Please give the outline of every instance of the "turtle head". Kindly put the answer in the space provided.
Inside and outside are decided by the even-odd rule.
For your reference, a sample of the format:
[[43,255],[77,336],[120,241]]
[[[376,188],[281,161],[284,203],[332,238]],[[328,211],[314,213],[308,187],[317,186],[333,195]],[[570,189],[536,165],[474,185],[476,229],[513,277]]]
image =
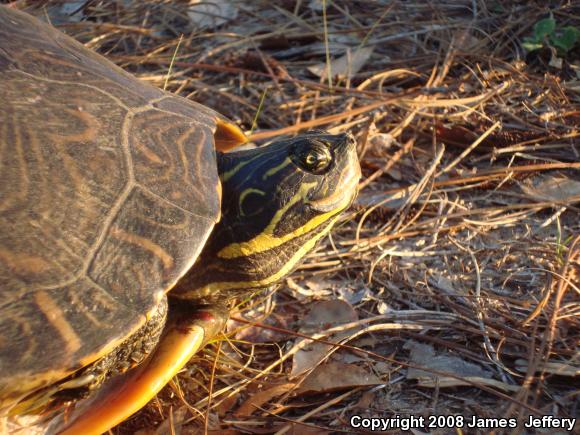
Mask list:
[[312,131],[293,138],[278,141],[264,147],[218,155],[218,168],[222,185],[222,217],[216,226],[192,270],[171,294],[179,297],[211,301],[235,294],[242,290],[268,287],[288,275],[329,231],[340,215],[351,203],[355,197],[360,174],[355,139],[349,134],[332,134],[322,131]]

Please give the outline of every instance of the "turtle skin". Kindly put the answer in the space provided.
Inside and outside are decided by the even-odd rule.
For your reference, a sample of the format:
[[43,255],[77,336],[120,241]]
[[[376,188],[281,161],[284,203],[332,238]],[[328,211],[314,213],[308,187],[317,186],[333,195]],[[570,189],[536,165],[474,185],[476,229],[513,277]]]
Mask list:
[[100,359],[143,326],[163,301],[166,293],[193,264],[220,215],[220,189],[213,136],[221,116],[207,107],[165,92],[141,82],[62,33],[24,13],[0,5],[0,399],[0,411],[29,392],[43,388]]

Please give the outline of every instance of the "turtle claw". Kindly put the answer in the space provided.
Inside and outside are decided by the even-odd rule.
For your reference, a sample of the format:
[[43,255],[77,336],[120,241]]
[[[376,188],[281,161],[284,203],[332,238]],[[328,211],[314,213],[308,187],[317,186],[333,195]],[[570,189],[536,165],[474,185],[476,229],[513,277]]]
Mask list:
[[181,369],[200,348],[221,331],[227,318],[227,313],[223,307],[215,306],[204,306],[193,312],[180,309],[176,316],[172,314],[165,331],[156,348],[141,365],[106,382],[95,395],[74,405],[74,409],[52,422],[49,432],[53,431],[64,435],[81,434],[89,435],[103,433],[120,423],[139,410],[157,394]]

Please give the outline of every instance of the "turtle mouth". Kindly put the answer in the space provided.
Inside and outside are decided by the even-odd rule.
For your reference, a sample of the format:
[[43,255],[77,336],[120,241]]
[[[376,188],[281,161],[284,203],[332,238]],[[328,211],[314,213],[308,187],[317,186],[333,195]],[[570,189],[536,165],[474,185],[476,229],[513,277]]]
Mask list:
[[338,187],[334,193],[321,199],[310,201],[309,204],[314,210],[325,213],[335,210],[337,211],[345,209],[353,202],[356,196],[358,182],[360,178],[360,173],[352,168],[348,167],[346,170],[346,174],[343,175],[338,183]]

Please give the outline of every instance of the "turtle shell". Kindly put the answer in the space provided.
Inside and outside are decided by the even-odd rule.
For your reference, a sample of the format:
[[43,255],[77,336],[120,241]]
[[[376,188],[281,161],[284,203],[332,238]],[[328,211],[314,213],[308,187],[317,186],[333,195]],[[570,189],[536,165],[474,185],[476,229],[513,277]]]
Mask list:
[[220,214],[220,191],[213,137],[219,115],[203,106],[144,84],[66,35],[24,13],[0,5],[0,403],[52,383],[103,356],[141,326],[167,292],[194,262]]

